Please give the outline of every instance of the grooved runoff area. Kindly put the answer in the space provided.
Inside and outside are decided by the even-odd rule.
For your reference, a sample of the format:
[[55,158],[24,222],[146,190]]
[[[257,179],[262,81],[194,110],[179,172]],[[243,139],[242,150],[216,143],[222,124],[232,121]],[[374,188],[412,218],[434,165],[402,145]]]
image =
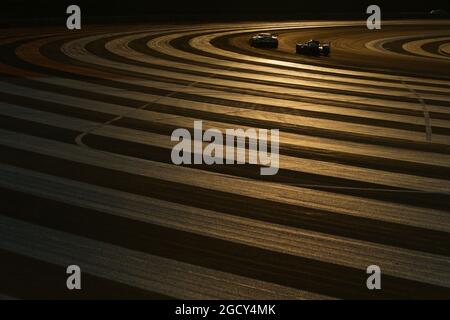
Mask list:
[[[58,298],[119,299],[450,299],[450,21],[438,20],[383,21],[382,30],[368,31],[363,21],[329,21],[209,24],[84,26],[80,32],[55,27],[0,29],[0,277],[0,299]],[[279,169],[277,175],[260,175],[261,164],[174,164],[170,156],[177,141],[170,140],[174,130],[184,128],[192,132],[198,119],[206,129],[279,129]],[[295,53],[295,44],[312,38],[332,43],[329,57],[302,56]],[[249,37],[260,32],[278,33],[279,46],[276,50],[250,47]],[[81,267],[83,291],[71,291],[66,289],[66,267],[73,264]],[[367,266],[378,265],[382,273],[382,290],[367,290]]]

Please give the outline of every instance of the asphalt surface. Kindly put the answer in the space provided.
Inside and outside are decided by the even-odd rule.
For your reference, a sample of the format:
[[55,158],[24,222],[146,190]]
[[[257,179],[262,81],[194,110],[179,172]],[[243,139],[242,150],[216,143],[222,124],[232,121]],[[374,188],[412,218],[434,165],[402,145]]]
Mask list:
[[[0,30],[0,185],[2,200],[0,215],[0,297],[9,298],[270,299],[450,299],[450,21],[384,21],[382,30],[368,31],[360,21],[321,22],[251,23],[194,25],[140,25],[90,26],[76,32],[53,28]],[[170,156],[174,144],[169,137],[175,128],[193,128],[194,120],[203,120],[203,128],[263,128],[280,130],[280,170],[276,176],[261,176],[258,165],[173,165]],[[294,54],[295,43],[313,38],[332,42],[331,57],[307,57]],[[247,44],[249,35],[262,31],[279,33],[279,49],[254,49]],[[83,272],[81,292],[66,290],[66,266],[78,264]],[[382,267],[382,290],[368,290],[366,268],[372,264]]]

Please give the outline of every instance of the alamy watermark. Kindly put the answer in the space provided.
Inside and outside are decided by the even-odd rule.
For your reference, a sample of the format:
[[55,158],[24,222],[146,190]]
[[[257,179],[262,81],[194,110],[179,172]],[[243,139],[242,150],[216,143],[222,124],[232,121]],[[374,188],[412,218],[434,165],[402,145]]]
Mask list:
[[381,269],[379,266],[375,265],[371,265],[367,267],[366,273],[370,275],[367,279],[366,281],[366,285],[369,290],[381,290]]
[[80,30],[81,28],[81,10],[79,6],[77,5],[71,5],[67,7],[66,12],[66,13],[71,15],[66,19],[66,25],[67,29],[72,30]]
[[66,273],[70,275],[67,277],[66,283],[67,289],[72,290],[81,290],[81,268],[77,265],[71,265],[67,267],[66,272]]
[[377,5],[369,5],[365,13],[370,14],[366,22],[367,28],[370,30],[381,29],[381,8]]
[[279,167],[279,129],[256,129],[252,128],[246,129],[226,129],[225,132],[215,128],[211,128],[203,132],[203,121],[194,121],[194,135],[193,139],[190,131],[182,128],[174,130],[170,140],[180,142],[173,147],[171,155],[172,162],[177,165],[186,164],[203,164],[210,165],[217,164],[221,165],[242,164],[248,163],[262,166],[260,170],[260,175],[274,175],[278,173]]

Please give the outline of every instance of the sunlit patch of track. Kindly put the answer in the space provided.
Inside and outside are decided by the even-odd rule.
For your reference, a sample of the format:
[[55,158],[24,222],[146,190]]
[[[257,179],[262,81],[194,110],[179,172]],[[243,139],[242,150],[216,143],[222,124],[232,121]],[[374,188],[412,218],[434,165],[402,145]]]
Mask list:
[[[64,278],[66,264],[78,264],[90,277],[80,297],[125,298],[319,299],[340,298],[450,298],[450,80],[444,73],[422,72],[423,63],[428,63],[432,72],[448,67],[448,35],[441,32],[448,22],[412,21],[411,26],[427,25],[429,36],[408,35],[403,22],[391,21],[385,33],[366,33],[361,22],[329,22],[220,24],[185,26],[141,26],[91,27],[77,33],[49,29],[47,33],[23,30],[17,36],[0,38],[0,189],[9,202],[3,203],[0,218],[0,253],[5,270],[0,276],[0,297],[74,297],[53,274],[60,272]],[[248,165],[174,166],[170,159],[172,130],[193,127],[194,120],[203,120],[204,128],[280,128],[280,172],[274,177],[259,176],[259,167]],[[335,46],[329,59],[304,58],[291,52],[295,42],[308,37],[331,37]],[[248,34],[269,30],[280,34],[280,50],[257,50],[248,46]],[[382,291],[376,292],[366,289],[366,267],[375,264],[383,270]],[[35,275],[25,271],[33,266],[46,283],[46,291],[28,285]],[[346,67],[353,56],[356,67]]]
[[[450,37],[449,38],[450,32],[448,32],[446,36],[439,35],[421,36],[417,36],[397,37],[385,39],[381,39],[374,41],[368,45],[368,48],[379,52],[388,51],[394,52],[399,55],[410,55],[427,58],[449,60],[450,58],[445,54],[445,50],[441,49],[449,45]],[[400,49],[396,50],[385,48],[397,42],[399,45]]]

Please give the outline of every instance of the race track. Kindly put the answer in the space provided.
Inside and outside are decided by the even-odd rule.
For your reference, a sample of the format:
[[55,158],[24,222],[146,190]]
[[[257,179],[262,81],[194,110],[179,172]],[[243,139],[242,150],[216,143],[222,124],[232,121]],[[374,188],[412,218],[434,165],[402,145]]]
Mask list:
[[[90,26],[77,33],[55,28],[0,30],[0,188],[2,195],[0,218],[0,298],[79,298],[296,299],[450,298],[450,21],[385,21],[382,30],[368,31],[360,21],[181,25],[138,25]],[[171,163],[172,133],[176,128],[192,128],[194,120],[203,120],[204,129],[251,128],[280,129],[280,170],[276,176],[260,176],[258,165],[205,165],[177,166]],[[332,41],[331,57],[307,57],[294,55],[295,43],[313,38]],[[268,30],[279,34],[280,48],[267,50],[251,48],[247,39],[252,33]],[[78,264],[83,272],[83,291],[66,290],[66,266]],[[382,269],[382,291],[366,289],[366,267],[377,264]]]

